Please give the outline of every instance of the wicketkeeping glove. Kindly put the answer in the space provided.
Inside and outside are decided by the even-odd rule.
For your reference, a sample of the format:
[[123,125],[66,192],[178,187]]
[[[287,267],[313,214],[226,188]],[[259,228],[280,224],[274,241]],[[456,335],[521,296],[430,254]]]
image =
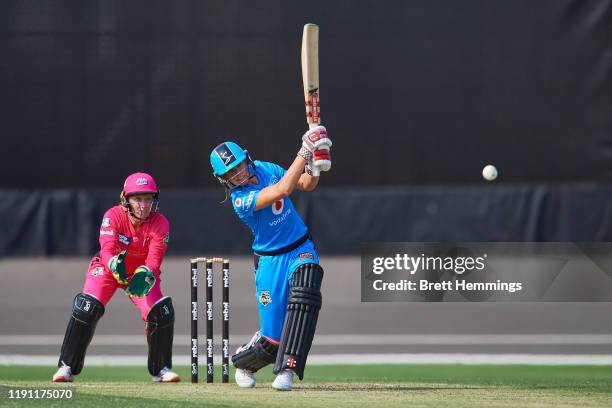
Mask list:
[[126,290],[126,294],[129,296],[135,296],[141,298],[149,294],[149,293],[155,284],[156,279],[152,270],[145,266],[141,265],[135,269],[134,273]]
[[109,261],[108,267],[119,284],[124,285],[128,284],[127,278],[126,276],[125,259],[127,251],[123,250],[120,254],[112,257]]

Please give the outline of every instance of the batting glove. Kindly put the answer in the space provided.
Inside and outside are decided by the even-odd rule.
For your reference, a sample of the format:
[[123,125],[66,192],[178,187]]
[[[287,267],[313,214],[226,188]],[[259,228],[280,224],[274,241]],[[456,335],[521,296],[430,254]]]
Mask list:
[[307,131],[302,137],[302,147],[308,151],[313,152],[318,149],[327,147],[328,150],[332,145],[332,141],[328,136],[326,128],[320,125],[312,128]]

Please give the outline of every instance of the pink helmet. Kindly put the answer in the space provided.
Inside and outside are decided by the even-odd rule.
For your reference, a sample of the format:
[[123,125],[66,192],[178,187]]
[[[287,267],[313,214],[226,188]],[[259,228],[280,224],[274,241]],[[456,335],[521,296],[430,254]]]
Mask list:
[[152,176],[146,173],[139,172],[130,175],[126,179],[124,183],[122,194],[126,197],[135,194],[147,193],[151,193],[158,194],[158,189],[155,181]]
[[154,212],[158,211],[159,205],[159,191],[153,177],[146,173],[138,172],[127,177],[124,183],[123,189],[120,195],[120,201],[122,206],[132,214],[134,213],[128,202],[127,198],[131,195],[137,194],[154,193],[154,199],[152,211]]

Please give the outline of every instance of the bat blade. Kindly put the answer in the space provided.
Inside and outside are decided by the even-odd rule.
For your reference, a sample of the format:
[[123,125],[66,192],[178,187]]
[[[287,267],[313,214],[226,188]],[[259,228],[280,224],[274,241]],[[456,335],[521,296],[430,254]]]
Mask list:
[[319,45],[319,27],[315,24],[306,24],[303,30],[301,56],[302,74],[306,112],[306,120],[309,126],[312,127],[320,124],[319,85],[319,57],[318,53]]

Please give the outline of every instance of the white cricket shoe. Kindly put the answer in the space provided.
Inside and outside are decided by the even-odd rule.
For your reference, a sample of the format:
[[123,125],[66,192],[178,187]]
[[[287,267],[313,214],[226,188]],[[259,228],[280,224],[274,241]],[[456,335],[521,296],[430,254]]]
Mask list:
[[278,374],[272,384],[272,387],[277,390],[284,391],[291,391],[293,386],[293,378],[294,372],[290,369],[285,369]]
[[235,368],[235,380],[238,386],[242,388],[251,388],[255,387],[256,383],[255,374],[249,370],[245,369],[241,369]]
[[162,368],[157,376],[152,376],[152,381],[155,382],[169,383],[176,382],[180,382],[181,380],[179,375],[168,368],[164,367],[165,368]]
[[57,371],[53,376],[52,381],[55,382],[73,382],[74,378],[72,374],[71,369],[70,367],[64,364],[63,364]]

